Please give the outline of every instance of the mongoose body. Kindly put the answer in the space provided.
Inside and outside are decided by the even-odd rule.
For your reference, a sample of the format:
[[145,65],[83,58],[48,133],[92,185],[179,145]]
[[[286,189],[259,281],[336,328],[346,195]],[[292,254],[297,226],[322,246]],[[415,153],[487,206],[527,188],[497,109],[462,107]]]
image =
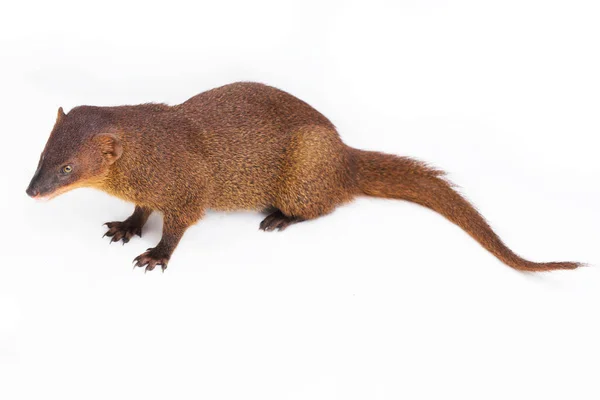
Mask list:
[[56,123],[40,159],[38,168],[27,191],[31,197],[52,197],[77,187],[90,186],[136,204],[134,214],[125,221],[107,223],[112,241],[127,241],[141,230],[151,212],[158,211],[164,215],[163,237],[158,245],[136,258],[136,265],[151,270],[160,265],[164,270],[173,251],[187,228],[201,219],[206,210],[272,210],[259,227],[264,230],[283,230],[290,224],[319,217],[360,195],[402,199],[412,201],[435,210],[464,229],[487,249],[508,265],[521,270],[575,269],[579,264],[570,262],[536,263],[523,259],[506,247],[481,216],[444,178],[442,172],[410,158],[353,149],[343,143],[332,123],[308,104],[283,91],[259,83],[234,83],[199,94],[179,105],[147,104],[134,106],[104,107],[79,106],[65,114],[60,108]]

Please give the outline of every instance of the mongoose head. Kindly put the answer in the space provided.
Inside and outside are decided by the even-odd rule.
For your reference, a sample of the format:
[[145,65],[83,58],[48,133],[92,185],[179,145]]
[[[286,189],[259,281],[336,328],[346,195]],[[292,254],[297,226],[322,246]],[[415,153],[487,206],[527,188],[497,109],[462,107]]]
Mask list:
[[78,187],[92,187],[100,185],[107,175],[111,166],[122,155],[122,147],[117,134],[110,129],[110,119],[108,115],[104,115],[99,108],[85,106],[73,109],[68,115],[64,113],[62,108],[59,109],[56,122],[40,158],[37,169],[26,191],[28,195],[34,198],[52,198]]

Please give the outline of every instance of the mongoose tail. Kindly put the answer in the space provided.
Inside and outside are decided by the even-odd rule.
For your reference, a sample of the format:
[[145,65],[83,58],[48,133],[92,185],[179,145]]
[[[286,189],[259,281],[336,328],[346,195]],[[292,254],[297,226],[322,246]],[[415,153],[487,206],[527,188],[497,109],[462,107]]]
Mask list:
[[523,259],[506,246],[475,208],[466,199],[462,197],[444,177],[444,172],[431,167],[422,162],[413,159],[376,152],[351,149],[357,168],[357,180],[360,191],[369,196],[407,200],[429,208],[441,214],[467,232],[486,249],[507,265],[517,270],[526,271],[547,271],[561,269],[574,269],[582,265],[575,262],[556,262],[538,263]]

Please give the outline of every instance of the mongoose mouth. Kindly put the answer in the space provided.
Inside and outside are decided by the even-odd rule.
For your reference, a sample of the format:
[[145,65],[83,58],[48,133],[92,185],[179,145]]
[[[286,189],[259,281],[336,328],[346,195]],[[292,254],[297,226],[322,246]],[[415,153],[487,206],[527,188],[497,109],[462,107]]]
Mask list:
[[47,201],[57,196],[58,194],[56,190],[49,192],[41,193],[37,190],[28,188],[26,192],[30,197],[38,201],[42,202]]
[[26,191],[27,195],[36,200],[42,202],[48,201],[75,188],[79,186],[76,184],[71,184],[64,186],[60,187],[42,191],[34,187],[30,186]]

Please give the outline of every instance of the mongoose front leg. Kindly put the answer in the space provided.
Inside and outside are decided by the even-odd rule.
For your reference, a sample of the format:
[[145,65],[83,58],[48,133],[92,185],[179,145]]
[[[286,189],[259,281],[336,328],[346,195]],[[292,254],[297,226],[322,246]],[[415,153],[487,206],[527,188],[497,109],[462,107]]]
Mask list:
[[110,243],[122,240],[123,244],[127,243],[134,235],[142,236],[142,229],[148,218],[152,212],[152,210],[144,207],[136,206],[132,215],[124,221],[118,221],[108,222],[104,224],[109,228],[104,236],[112,237]]
[[173,252],[189,225],[182,221],[167,214],[164,215],[163,234],[161,239],[157,246],[149,249],[134,259],[133,261],[136,267],[146,267],[144,271],[151,271],[159,264],[162,268],[163,272],[167,268],[167,264]]

